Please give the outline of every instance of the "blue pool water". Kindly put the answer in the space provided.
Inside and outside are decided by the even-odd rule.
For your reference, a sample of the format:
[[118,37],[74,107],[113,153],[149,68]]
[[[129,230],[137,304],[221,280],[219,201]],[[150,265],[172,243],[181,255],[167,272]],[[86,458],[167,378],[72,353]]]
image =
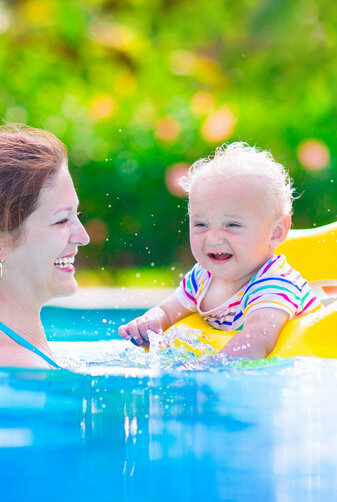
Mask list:
[[106,501],[255,501],[279,502],[298,501],[337,501],[337,409],[335,404],[337,392],[337,361],[308,358],[277,360],[264,365],[229,364],[221,360],[205,364],[186,357],[181,364],[174,361],[174,354],[168,353],[158,362],[127,342],[118,339],[115,331],[118,324],[133,317],[136,312],[122,311],[90,311],[47,308],[42,315],[56,358],[68,369],[53,371],[3,369],[0,373],[0,456],[1,502]]

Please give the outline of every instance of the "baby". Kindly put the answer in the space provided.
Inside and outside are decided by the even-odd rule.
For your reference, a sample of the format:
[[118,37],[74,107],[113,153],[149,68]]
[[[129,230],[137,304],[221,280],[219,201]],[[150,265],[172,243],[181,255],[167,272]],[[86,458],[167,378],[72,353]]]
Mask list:
[[231,356],[239,355],[253,359],[265,358],[272,350],[282,328],[289,319],[318,310],[322,306],[304,279],[286,261],[284,255],[274,255],[275,250],[285,239],[291,225],[292,201],[292,188],[289,176],[284,167],[275,161],[270,153],[258,150],[243,143],[235,143],[217,149],[213,158],[201,159],[191,166],[187,176],[180,181],[189,196],[190,246],[197,263],[186,275],[175,292],[159,305],[151,309],[142,316],[119,328],[119,335],[140,345],[148,341],[148,329],[158,332],[165,330],[179,320],[194,312],[198,312],[210,325],[220,330],[234,330],[239,331],[221,351]]

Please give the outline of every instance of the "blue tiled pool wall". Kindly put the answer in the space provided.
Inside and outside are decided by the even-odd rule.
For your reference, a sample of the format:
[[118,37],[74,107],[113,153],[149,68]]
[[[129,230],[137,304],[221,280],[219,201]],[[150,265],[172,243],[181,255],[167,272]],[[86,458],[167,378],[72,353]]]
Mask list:
[[73,309],[47,306],[42,309],[41,316],[48,340],[51,341],[91,341],[106,340],[118,338],[117,330],[120,325],[130,321],[136,317],[144,313],[145,309]]

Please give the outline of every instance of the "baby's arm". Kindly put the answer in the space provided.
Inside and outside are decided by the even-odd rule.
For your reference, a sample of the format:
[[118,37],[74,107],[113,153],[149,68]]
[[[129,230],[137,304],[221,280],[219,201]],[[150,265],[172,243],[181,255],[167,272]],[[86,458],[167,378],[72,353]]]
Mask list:
[[191,311],[183,307],[176,297],[174,293],[173,293],[159,305],[149,310],[143,315],[137,318],[125,325],[120,326],[118,330],[119,335],[127,340],[133,340],[138,345],[148,342],[148,337],[147,332],[149,329],[155,332],[164,331],[180,319],[181,319],[192,313]]
[[289,314],[282,310],[271,308],[261,308],[248,315],[245,321],[244,328],[236,334],[220,352],[224,353],[231,356],[242,357],[246,357],[252,359],[257,359],[264,358],[271,352],[275,345],[279,334],[284,325],[289,318]]

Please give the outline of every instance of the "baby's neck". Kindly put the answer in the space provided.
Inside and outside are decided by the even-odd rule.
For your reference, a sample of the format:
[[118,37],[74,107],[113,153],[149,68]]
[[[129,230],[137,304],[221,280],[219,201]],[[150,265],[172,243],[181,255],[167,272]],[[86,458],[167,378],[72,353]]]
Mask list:
[[231,298],[234,295],[245,285],[243,284],[241,285],[237,283],[230,283],[213,277],[213,278],[204,298],[202,302],[202,308],[204,311],[208,311],[221,305]]

